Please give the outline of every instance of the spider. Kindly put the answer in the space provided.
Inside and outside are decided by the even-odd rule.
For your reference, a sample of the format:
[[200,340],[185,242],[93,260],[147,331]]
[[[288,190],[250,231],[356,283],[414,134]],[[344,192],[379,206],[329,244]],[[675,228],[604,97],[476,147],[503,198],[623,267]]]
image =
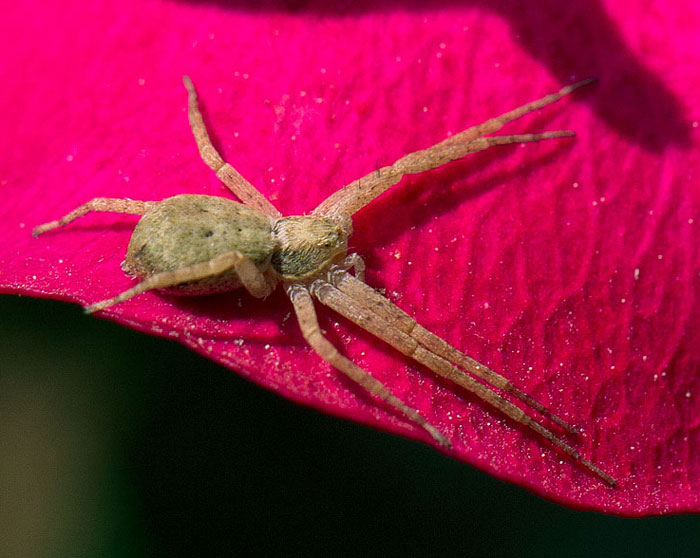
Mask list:
[[[615,486],[616,481],[530,414],[535,411],[572,435],[579,432],[501,375],[463,353],[418,324],[409,315],[364,282],[365,264],[358,254],[347,254],[348,239],[353,232],[352,216],[408,174],[420,173],[493,146],[575,136],[571,131],[552,131],[535,134],[489,136],[511,121],[554,102],[593,80],[589,78],[467,129],[428,148],[404,156],[394,163],[352,182],[325,199],[310,215],[285,217],[250,183],[220,156],[210,140],[198,104],[196,91],[189,77],[183,79],[188,95],[188,118],[201,158],[242,203],[219,197],[202,195],[179,195],[159,201],[137,201],[128,199],[96,198],[57,220],[35,227],[34,236],[65,225],[93,211],[142,215],[130,239],[123,270],[142,281],[118,295],[85,307],[90,314],[155,288],[180,295],[198,295],[229,291],[243,286],[253,297],[265,298],[281,283],[292,304],[305,340],[321,358],[424,430],[447,451],[453,446],[445,435],[369,373],[341,354],[326,338],[320,329],[314,305],[314,298],[430,370],[464,388],[517,423],[533,431],[611,486]],[[531,409],[529,414],[505,397],[515,397]]]

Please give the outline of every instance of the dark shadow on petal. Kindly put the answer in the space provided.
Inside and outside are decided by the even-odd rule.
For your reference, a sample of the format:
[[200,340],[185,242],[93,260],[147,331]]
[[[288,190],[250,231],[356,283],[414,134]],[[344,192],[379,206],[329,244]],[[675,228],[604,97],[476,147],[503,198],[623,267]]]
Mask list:
[[[232,10],[249,12],[306,13],[334,17],[401,10],[431,12],[457,7],[474,7],[500,14],[512,27],[514,37],[531,56],[538,60],[564,85],[586,77],[597,77],[600,82],[595,95],[580,100],[591,104],[597,115],[618,132],[644,148],[658,152],[671,145],[688,146],[690,141],[690,125],[684,117],[682,105],[659,76],[646,67],[630,49],[600,1],[566,2],[559,0],[443,0],[432,2],[413,0],[369,0],[347,1],[299,0],[188,0],[194,3],[213,4]],[[523,77],[513,76],[514,84]]]

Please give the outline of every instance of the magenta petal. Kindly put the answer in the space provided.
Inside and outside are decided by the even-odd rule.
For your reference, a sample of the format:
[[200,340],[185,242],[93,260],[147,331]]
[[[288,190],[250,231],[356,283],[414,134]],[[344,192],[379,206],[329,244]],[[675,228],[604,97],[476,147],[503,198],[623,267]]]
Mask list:
[[[517,1],[431,9],[410,7],[354,8],[346,12],[311,2],[291,15],[280,8],[228,10],[216,3],[128,2],[15,3],[4,8],[0,37],[9,56],[1,65],[4,134],[0,135],[1,232],[0,291],[90,303],[113,295],[133,284],[120,268],[135,217],[100,213],[35,239],[30,230],[96,196],[156,200],[180,193],[228,194],[199,158],[187,124],[182,74],[193,76],[207,119],[226,158],[286,214],[307,212],[340,186],[406,154],[585,76],[597,76],[600,83],[507,128],[506,133],[575,129],[578,139],[494,149],[407,180],[357,215],[352,245],[368,261],[368,280],[427,327],[477,359],[501,372],[582,430],[581,451],[621,481],[614,491],[511,422],[383,347],[381,343],[329,313],[321,312],[324,327],[345,352],[421,412],[455,442],[454,456],[569,506],[632,515],[700,510],[700,314],[696,301],[700,266],[699,131],[700,10],[682,2],[610,2],[578,8],[546,0],[526,12]],[[431,443],[422,431],[366,397],[316,357],[303,341],[285,296],[279,291],[262,303],[242,293],[183,300],[148,293],[103,313],[105,317],[146,332],[174,338],[255,381],[300,403]]]

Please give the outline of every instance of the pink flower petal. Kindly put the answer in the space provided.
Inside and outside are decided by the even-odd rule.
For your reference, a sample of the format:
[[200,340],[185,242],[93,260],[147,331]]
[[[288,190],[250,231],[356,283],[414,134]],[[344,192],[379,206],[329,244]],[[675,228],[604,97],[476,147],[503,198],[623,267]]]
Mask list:
[[[698,122],[699,10],[688,3],[611,2],[570,7],[553,0],[542,1],[536,10],[516,3],[453,5],[440,9],[400,7],[337,9],[312,2],[292,14],[275,7],[257,10],[151,0],[146,2],[13,4],[5,7],[0,36],[11,57],[2,64],[4,123],[0,144],[1,231],[0,291],[90,303],[114,295],[133,284],[120,268],[135,217],[98,213],[34,240],[30,229],[98,196],[156,200],[180,193],[228,194],[199,158],[187,124],[182,74],[190,75],[197,86],[208,123],[226,158],[285,214],[306,213],[343,184],[465,128],[586,76],[598,76],[599,84],[506,128],[505,134],[571,128],[579,138],[493,149],[405,181],[357,215],[352,245],[369,263],[368,281],[440,336],[508,377],[566,419],[584,428],[579,449],[621,482],[614,491],[506,418],[384,348],[379,341],[327,312],[319,313],[331,339],[454,440],[453,456],[567,505],[630,515],[700,510],[700,314],[697,303],[700,233]],[[215,297],[179,299],[149,293],[103,312],[104,316],[139,330],[176,339],[257,382],[303,404],[431,443],[422,431],[359,392],[308,349],[281,291],[262,302],[238,292]]]

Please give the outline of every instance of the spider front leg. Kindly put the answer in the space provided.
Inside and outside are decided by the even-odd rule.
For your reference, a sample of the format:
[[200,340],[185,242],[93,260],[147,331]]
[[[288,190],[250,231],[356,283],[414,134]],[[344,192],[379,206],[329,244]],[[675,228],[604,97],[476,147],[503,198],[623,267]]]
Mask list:
[[214,276],[234,268],[244,287],[256,298],[263,298],[270,294],[273,287],[251,259],[238,251],[231,251],[223,254],[205,262],[171,271],[166,271],[149,276],[133,287],[112,298],[95,303],[85,308],[86,313],[92,313],[127,300],[137,295],[150,290],[163,289],[189,282]]
[[354,277],[339,268],[328,273],[329,280],[335,287],[355,300],[362,300],[380,317],[411,337],[430,351],[463,368],[463,369],[522,401],[572,434],[580,434],[579,430],[554,414],[540,403],[514,385],[506,378],[458,350],[444,340],[418,324],[412,317],[364,282],[358,276]]
[[155,206],[158,202],[123,199],[107,198],[94,198],[94,199],[80,206],[59,219],[38,226],[33,229],[33,236],[37,236],[53,229],[61,227],[91,212],[112,212],[126,214],[142,215]]
[[483,150],[495,145],[530,142],[556,138],[575,136],[572,131],[556,131],[532,134],[486,137],[482,136],[498,131],[506,124],[522,116],[555,102],[576,89],[593,81],[592,79],[587,79],[563,88],[558,92],[529,103],[472,127],[428,148],[404,156],[392,165],[383,167],[345,186],[330,196],[314,209],[313,214],[322,215],[352,215],[368,204],[382,193],[401,180],[404,175],[420,173],[461,158],[468,154]]
[[372,395],[380,398],[427,431],[435,441],[447,448],[452,448],[451,443],[432,425],[419,413],[390,392],[382,383],[367,372],[342,355],[338,351],[321,333],[312,299],[306,287],[298,284],[291,284],[286,287],[287,294],[291,300],[303,335],[308,343],[321,358],[343,373]]
[[612,486],[616,486],[616,481],[592,462],[582,457],[578,451],[515,405],[501,396],[485,385],[454,366],[446,359],[422,345],[416,340],[374,312],[372,302],[362,298],[355,300],[342,292],[327,281],[318,279],[311,286],[311,293],[322,303],[389,344],[404,354],[441,376],[466,389],[513,420],[523,425],[547,440],[584,467]]

